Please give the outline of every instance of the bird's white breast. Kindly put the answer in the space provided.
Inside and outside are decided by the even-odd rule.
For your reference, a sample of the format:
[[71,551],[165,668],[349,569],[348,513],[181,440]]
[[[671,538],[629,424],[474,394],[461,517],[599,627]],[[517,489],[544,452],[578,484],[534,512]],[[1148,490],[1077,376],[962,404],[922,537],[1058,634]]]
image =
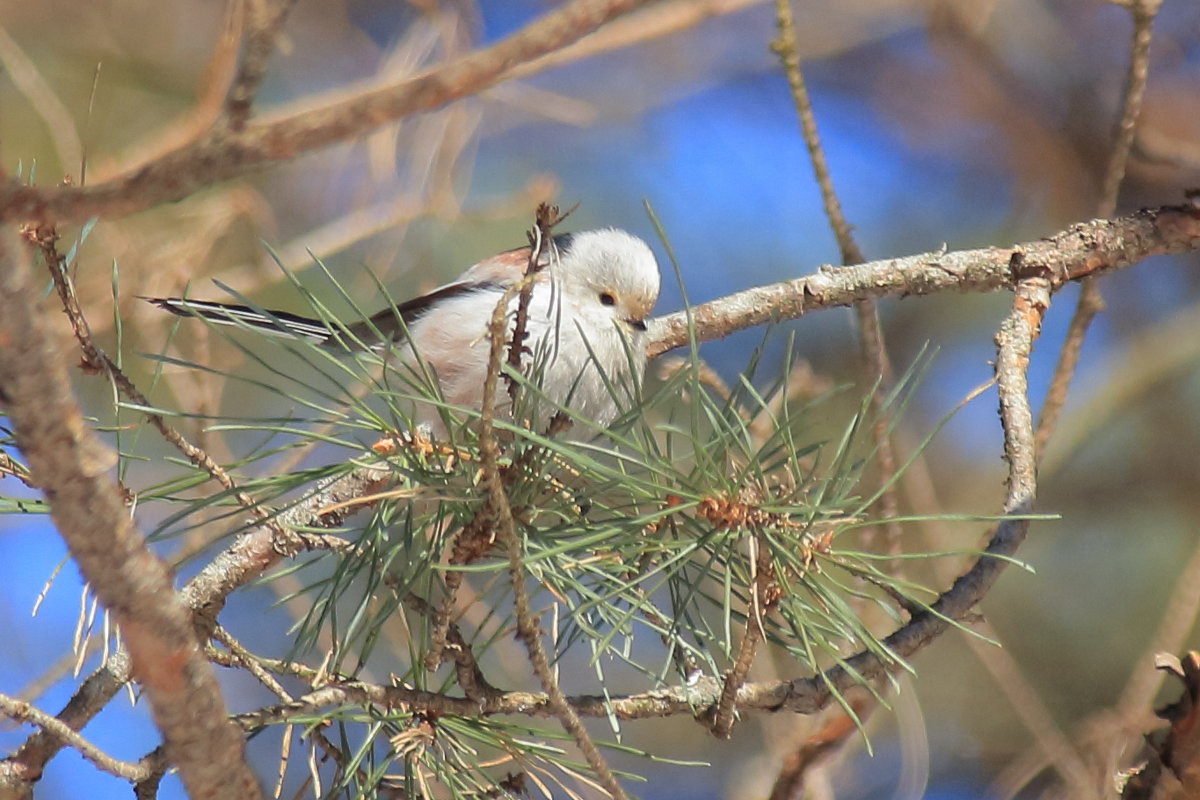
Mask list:
[[[639,372],[644,361],[644,334],[617,322],[589,297],[577,298],[545,282],[536,284],[530,300],[527,347],[533,354],[522,357],[526,374],[533,375],[540,365],[540,387],[550,402],[539,403],[534,414],[534,427],[543,428],[560,405],[566,405],[576,414],[605,426],[615,418],[618,409],[601,372],[613,386],[628,389],[633,377],[623,337],[628,338],[632,360]],[[503,292],[491,287],[444,300],[409,326],[411,339],[419,356],[435,373],[444,401],[455,406],[479,409],[489,364],[488,324]],[[430,426],[435,436],[446,435],[436,405],[417,404],[413,421]],[[511,415],[510,398],[502,383],[496,394],[496,408],[501,415]],[[407,370],[416,371],[418,362],[407,344],[400,344],[401,359]],[[510,301],[506,334],[510,334],[517,301]]]

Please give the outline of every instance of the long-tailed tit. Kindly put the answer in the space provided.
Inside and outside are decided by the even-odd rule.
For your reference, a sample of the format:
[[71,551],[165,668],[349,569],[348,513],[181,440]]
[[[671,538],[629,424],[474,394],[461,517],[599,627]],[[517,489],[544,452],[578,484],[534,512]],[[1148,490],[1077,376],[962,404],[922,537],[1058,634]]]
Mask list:
[[[532,353],[541,353],[540,387],[552,403],[568,406],[576,414],[605,426],[615,418],[618,408],[610,389],[641,379],[645,364],[646,320],[659,294],[660,274],[655,257],[643,240],[615,228],[554,236],[553,247],[545,247],[545,267],[536,274],[530,298],[526,345]],[[446,403],[479,410],[489,359],[488,324],[503,293],[524,277],[530,258],[530,247],[497,254],[467,269],[456,281],[341,329],[319,321],[280,311],[261,312],[246,306],[173,298],[143,298],[179,316],[200,316],[215,323],[242,324],[271,333],[306,338],[323,344],[367,347],[376,351],[391,348],[401,362],[415,367],[418,358],[432,369]],[[429,426],[436,436],[446,433],[439,413],[432,404],[417,404],[413,422]],[[497,392],[498,411],[507,414],[508,392]],[[518,303],[514,297],[509,306],[510,318]]]

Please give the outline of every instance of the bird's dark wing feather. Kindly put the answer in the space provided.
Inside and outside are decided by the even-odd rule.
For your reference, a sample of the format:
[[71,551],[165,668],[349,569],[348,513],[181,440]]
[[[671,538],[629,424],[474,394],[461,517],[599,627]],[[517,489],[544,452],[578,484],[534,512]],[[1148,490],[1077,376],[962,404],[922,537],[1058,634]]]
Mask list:
[[278,310],[261,311],[244,305],[220,303],[180,298],[159,298],[142,296],[140,298],[176,315],[184,317],[197,316],[218,324],[235,325],[242,324],[269,333],[307,338],[324,344],[332,335],[330,328],[320,321]]
[[[217,324],[247,326],[270,334],[301,337],[325,345],[338,344],[337,334],[342,331],[319,320],[279,310],[258,310],[249,306],[179,298],[140,297],[146,301],[178,316],[186,317],[197,316]],[[370,349],[386,344],[403,341],[408,327],[439,302],[474,291],[500,288],[497,283],[484,282],[456,282],[379,312],[368,320],[346,325],[346,345],[355,350],[361,346]]]
[[457,282],[443,286],[428,293],[398,304],[394,308],[387,308],[371,316],[369,320],[348,325],[347,330],[351,336],[370,347],[383,343],[397,343],[404,340],[409,326],[436,305],[449,299],[480,290],[501,289],[497,283],[485,282]]
[[[457,281],[373,315],[369,320],[349,324],[345,329],[350,335],[347,346],[373,348],[403,340],[408,326],[440,302],[475,291],[484,290],[501,291],[513,285],[525,275],[531,248],[525,247],[504,252],[483,260],[463,273]],[[218,324],[242,324],[272,334],[303,337],[322,344],[336,344],[340,330],[321,321],[278,310],[258,310],[248,306],[178,298],[141,297],[147,301],[178,316],[198,316]],[[555,246],[564,253],[571,246],[570,233],[555,237]],[[539,274],[539,280],[548,279],[547,270]]]

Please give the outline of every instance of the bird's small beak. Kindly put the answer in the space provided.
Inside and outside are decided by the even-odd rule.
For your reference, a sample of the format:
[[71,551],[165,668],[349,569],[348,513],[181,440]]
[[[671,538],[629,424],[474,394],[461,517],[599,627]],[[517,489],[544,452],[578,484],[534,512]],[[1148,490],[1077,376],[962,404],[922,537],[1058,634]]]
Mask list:
[[647,326],[644,320],[640,319],[627,319],[624,321],[636,330],[643,332],[647,331]]

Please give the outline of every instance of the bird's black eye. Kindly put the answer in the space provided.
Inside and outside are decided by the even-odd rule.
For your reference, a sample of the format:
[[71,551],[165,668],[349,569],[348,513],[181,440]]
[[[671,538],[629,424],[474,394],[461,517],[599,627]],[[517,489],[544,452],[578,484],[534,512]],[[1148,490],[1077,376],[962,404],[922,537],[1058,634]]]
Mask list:
[[599,295],[600,302],[605,306],[612,306],[616,304],[616,300],[614,296],[610,293],[605,292]]

